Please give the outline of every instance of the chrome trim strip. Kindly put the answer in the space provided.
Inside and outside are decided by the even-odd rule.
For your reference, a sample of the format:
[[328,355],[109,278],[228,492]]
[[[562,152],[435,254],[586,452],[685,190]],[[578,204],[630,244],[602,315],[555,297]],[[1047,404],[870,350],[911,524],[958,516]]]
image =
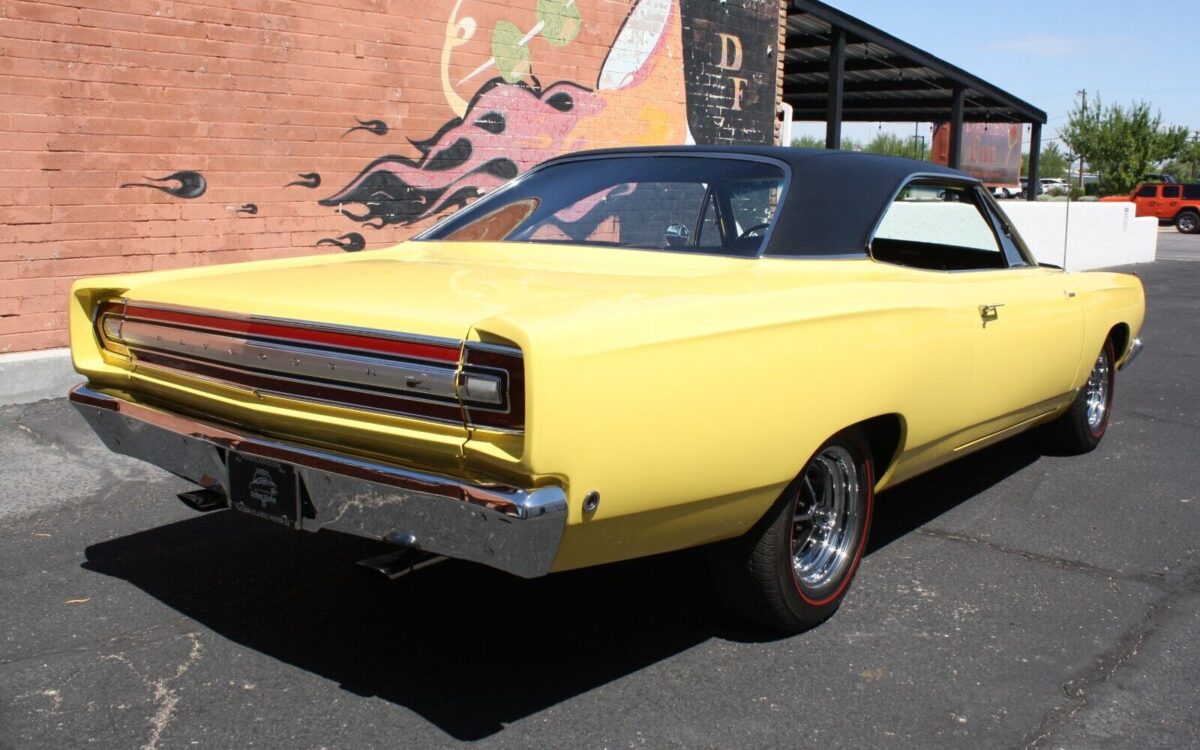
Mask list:
[[562,485],[522,488],[500,483],[474,482],[269,439],[134,402],[126,393],[101,391],[82,384],[71,391],[69,399],[110,450],[144,460],[205,487],[224,492],[227,487],[226,455],[228,451],[291,464],[296,468],[313,513],[301,517],[295,526],[312,532],[325,528],[377,539],[403,538],[422,551],[478,562],[524,577],[544,576],[553,566],[567,518],[567,495]]
[[468,340],[465,343],[465,349],[508,355],[523,358],[523,352],[518,348],[498,344],[494,344]]
[[[164,375],[187,378],[220,385],[246,392],[258,393],[341,408],[403,416],[424,421],[463,427],[464,423],[463,419],[446,419],[414,411],[407,411],[400,409],[388,409],[346,400],[328,399],[281,389],[254,387],[215,375],[201,374],[158,363],[137,362],[135,350],[136,373],[157,377]],[[450,408],[461,408],[457,403],[433,402],[411,397],[406,397],[409,402],[433,403]],[[347,386],[338,388],[345,391],[370,395],[382,395]],[[224,367],[218,364],[204,363],[206,366],[238,372],[246,372]],[[276,376],[281,380],[304,386],[304,381],[295,381],[282,376]]]
[[1141,352],[1143,348],[1143,344],[1140,337],[1135,337],[1131,343],[1128,351],[1125,356],[1117,367],[1118,371],[1124,370],[1128,365],[1134,361]]
[[242,322],[258,322],[317,331],[354,334],[405,342],[443,346],[448,348],[461,349],[463,342],[456,339],[398,332],[385,330],[259,315],[245,315],[224,311],[180,305],[172,305],[126,298],[126,304],[136,307],[142,307],[169,312],[180,312]]
[[146,348],[213,363],[280,375],[288,378],[299,377],[378,388],[405,394],[416,394],[454,400],[458,366],[437,366],[274,343],[142,321],[135,318],[124,320],[123,343],[130,349]]

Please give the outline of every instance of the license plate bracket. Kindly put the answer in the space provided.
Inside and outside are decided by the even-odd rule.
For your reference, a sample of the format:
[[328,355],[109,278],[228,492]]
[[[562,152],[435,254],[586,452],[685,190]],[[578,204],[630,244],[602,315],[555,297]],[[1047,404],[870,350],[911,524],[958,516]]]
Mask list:
[[294,466],[262,457],[242,454],[230,451],[227,455],[229,478],[228,484],[232,506],[241,511],[275,522],[294,527],[299,517],[299,478]]

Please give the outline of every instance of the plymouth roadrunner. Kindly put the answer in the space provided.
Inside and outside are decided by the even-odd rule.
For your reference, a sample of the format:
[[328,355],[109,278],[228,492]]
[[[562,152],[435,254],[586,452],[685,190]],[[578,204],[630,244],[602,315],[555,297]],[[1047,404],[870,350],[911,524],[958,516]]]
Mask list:
[[587,152],[553,159],[525,173],[411,240],[387,250],[88,279],[73,286],[70,321],[74,364],[88,381],[70,394],[75,405],[111,450],[151,462],[200,486],[180,497],[199,510],[230,508],[305,531],[336,530],[393,542],[409,568],[443,557],[474,561],[526,578],[705,544],[721,596],[742,615],[785,631],[808,628],[832,614],[846,594],[867,543],[875,493],[1021,431],[1040,426],[1055,451],[1079,453],[1096,447],[1109,425],[1116,373],[1137,355],[1145,304],[1139,279],[1119,273],[1071,273],[1039,264],[983,185],[960,172],[921,162],[864,154],[763,147],[668,147]]

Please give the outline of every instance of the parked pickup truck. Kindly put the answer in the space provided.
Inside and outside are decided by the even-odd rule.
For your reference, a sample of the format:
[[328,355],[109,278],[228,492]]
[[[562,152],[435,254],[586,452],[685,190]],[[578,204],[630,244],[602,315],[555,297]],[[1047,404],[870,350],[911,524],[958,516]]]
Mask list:
[[1161,224],[1174,224],[1179,232],[1186,233],[1200,233],[1200,184],[1174,184],[1140,183],[1130,196],[1112,196],[1100,199],[1104,201],[1132,201],[1136,206],[1136,216],[1141,217],[1156,217]]

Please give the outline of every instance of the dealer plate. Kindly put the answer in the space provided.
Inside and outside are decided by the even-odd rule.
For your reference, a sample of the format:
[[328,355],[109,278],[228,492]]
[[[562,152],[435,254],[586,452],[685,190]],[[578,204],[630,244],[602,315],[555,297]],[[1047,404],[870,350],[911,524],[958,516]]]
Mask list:
[[231,452],[228,456],[229,484],[230,496],[233,507],[250,514],[291,526],[295,526],[298,516],[299,494],[297,473],[294,466],[264,458]]

